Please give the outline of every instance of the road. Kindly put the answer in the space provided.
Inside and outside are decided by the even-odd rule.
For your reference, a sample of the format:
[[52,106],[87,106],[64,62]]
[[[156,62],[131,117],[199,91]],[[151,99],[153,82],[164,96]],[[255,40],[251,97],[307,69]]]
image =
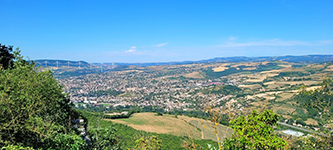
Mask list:
[[298,127],[291,125],[281,122],[276,122],[280,125],[282,125],[290,127],[296,129],[307,132],[311,133],[315,133],[313,131],[306,129]]

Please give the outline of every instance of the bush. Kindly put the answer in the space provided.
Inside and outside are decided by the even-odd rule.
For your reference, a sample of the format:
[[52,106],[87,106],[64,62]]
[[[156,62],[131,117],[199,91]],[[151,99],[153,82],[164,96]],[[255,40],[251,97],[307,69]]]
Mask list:
[[277,123],[279,116],[270,110],[265,110],[260,113],[254,110],[250,115],[246,116],[241,116],[229,122],[232,124],[231,127],[234,131],[232,138],[226,138],[223,144],[223,149],[282,149],[287,146],[287,142],[281,138],[277,136],[274,132],[273,126],[278,124]]
[[91,138],[92,142],[91,148],[94,149],[119,149],[120,147],[119,143],[115,135],[116,130],[112,127],[107,127],[109,128],[90,129],[88,133],[88,134]]
[[87,149],[88,147],[87,143],[78,135],[77,135],[74,133],[69,134],[57,133],[53,133],[50,139],[46,140],[45,145],[43,146],[44,148],[60,150],[69,149],[74,150],[78,150]]
[[15,145],[8,145],[6,146],[1,148],[1,150],[35,150],[31,147],[26,147]]
[[73,130],[71,124],[71,120],[80,117],[78,113],[72,109],[72,105],[67,94],[64,94],[62,88],[53,77],[52,72],[48,71],[37,71],[35,65],[23,60],[19,50],[14,51],[15,60],[13,67],[9,67],[8,69],[1,68],[0,73],[0,147],[11,145],[22,145],[23,147],[48,148],[49,141],[56,143],[60,141],[53,141],[52,137],[61,140],[62,144],[65,144],[81,142],[78,138],[71,134]]

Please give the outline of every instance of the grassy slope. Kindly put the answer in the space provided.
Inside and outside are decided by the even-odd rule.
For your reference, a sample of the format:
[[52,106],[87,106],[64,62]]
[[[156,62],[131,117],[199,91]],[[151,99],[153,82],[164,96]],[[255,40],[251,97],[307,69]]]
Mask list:
[[[111,121],[101,119],[101,114],[90,112],[83,111],[82,113],[88,120],[88,130],[89,132],[89,128],[103,128],[112,127],[116,129],[117,130],[115,134],[116,134],[118,140],[122,147],[122,149],[126,150],[129,148],[133,148],[135,144],[135,140],[141,138],[139,137],[146,136],[157,135],[159,139],[163,140],[162,141],[162,149],[164,150],[179,149],[184,149],[182,146],[183,142],[187,139],[183,136],[177,136],[169,134],[160,134],[148,132],[137,130],[129,126],[123,124],[117,123],[115,123]],[[210,144],[214,146],[214,147],[218,147],[218,143],[211,140],[193,140],[196,144],[201,145],[202,149],[207,149],[207,144]]]
[[[211,122],[202,119],[192,118],[185,116],[179,116],[176,118],[172,115],[155,116],[155,113],[136,113],[132,117],[124,119],[112,119],[113,122],[125,124],[139,130],[150,132],[161,133],[165,133],[180,136],[189,136],[195,139],[210,139],[216,141],[216,136],[213,130],[210,126],[211,126]],[[222,125],[218,125],[218,132],[220,136],[220,139],[231,136],[232,130]],[[201,124],[204,123],[205,127]]]
[[156,113],[135,113],[137,114],[133,114],[130,118],[122,119],[108,119],[114,122],[119,123],[125,124],[134,128],[135,129],[149,132],[162,133],[166,133],[178,136],[189,136],[189,135],[193,138],[197,139],[201,139],[201,135],[200,131],[197,130],[197,128],[192,126],[184,121],[180,119],[178,119],[171,115],[155,116]]

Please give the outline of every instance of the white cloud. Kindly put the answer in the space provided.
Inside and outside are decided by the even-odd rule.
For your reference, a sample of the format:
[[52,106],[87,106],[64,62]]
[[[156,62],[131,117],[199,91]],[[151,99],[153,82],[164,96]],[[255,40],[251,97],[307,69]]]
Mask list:
[[162,47],[167,45],[169,43],[167,42],[163,43],[161,43],[154,46],[156,47]]
[[229,40],[232,41],[237,39],[239,37],[229,37]]
[[134,46],[132,46],[132,48],[131,46],[129,50],[125,50],[126,53],[132,53],[136,51],[136,47]]
[[324,44],[329,44],[333,43],[333,40],[322,40],[324,41],[319,41],[319,43]]

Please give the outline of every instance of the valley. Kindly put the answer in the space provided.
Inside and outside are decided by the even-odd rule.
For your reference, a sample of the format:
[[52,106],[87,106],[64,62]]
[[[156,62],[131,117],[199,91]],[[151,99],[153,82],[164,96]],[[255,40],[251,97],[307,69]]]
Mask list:
[[[120,71],[111,71],[100,73],[91,73],[83,75],[64,77],[59,74],[59,70],[55,70],[55,75],[59,76],[58,81],[63,84],[66,91],[70,94],[71,100],[78,109],[88,109],[96,111],[105,112],[133,111],[142,112],[160,112],[174,115],[176,114],[189,116],[208,119],[204,108],[211,107],[215,110],[219,110],[225,117],[219,122],[228,125],[228,120],[236,116],[243,114],[247,114],[254,109],[271,109],[281,116],[280,121],[289,124],[313,130],[319,127],[317,115],[308,115],[306,108],[300,106],[296,98],[302,86],[306,90],[313,90],[320,88],[320,84],[324,78],[333,76],[331,62],[318,64],[312,63],[299,63],[280,61],[264,61],[262,62],[221,62],[199,63],[179,65],[169,65],[149,66],[145,67],[139,66],[122,66]],[[143,127],[135,123],[131,124],[132,119],[126,120],[118,120],[115,122],[126,124],[140,130],[152,132],[176,133],[178,132],[167,129],[155,129],[147,130]],[[130,118],[140,118],[138,113]],[[193,136],[198,137],[199,133],[193,132]],[[189,134],[191,131],[183,133]],[[160,124],[169,124],[164,122]]]

